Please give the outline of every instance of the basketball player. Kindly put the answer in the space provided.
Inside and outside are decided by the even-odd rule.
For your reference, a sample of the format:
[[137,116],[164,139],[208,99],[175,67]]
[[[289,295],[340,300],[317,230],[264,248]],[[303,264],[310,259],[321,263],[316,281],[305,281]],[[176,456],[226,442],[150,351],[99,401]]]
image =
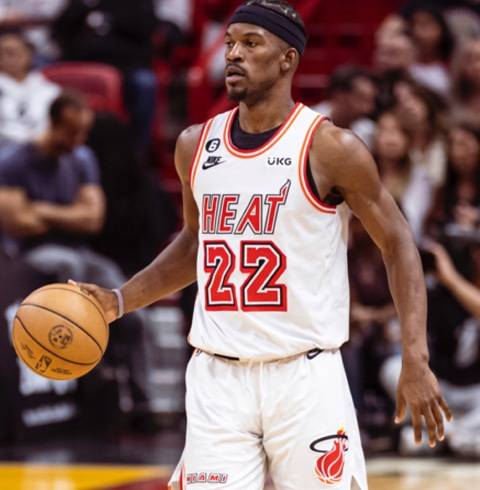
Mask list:
[[365,146],[349,131],[338,129],[321,115],[291,100],[292,79],[306,44],[305,28],[297,12],[285,1],[252,0],[235,10],[225,34],[226,86],[230,98],[239,103],[237,108],[184,131],[177,141],[175,163],[182,183],[185,226],[178,236],[152,263],[115,292],[88,285],[82,285],[101,302],[110,320],[151,303],[197,281],[199,289],[189,341],[196,350],[187,368],[187,433],[183,457],[171,482],[171,487],[244,490],[263,490],[267,466],[277,490],[367,488],[366,473],[356,418],[339,350],[348,337],[349,293],[347,274],[347,225],[349,207],[361,221],[382,252],[402,327],[403,345],[403,368],[397,395],[397,421],[403,419],[409,406],[417,442],[421,439],[422,416],[426,423],[430,445],[444,438],[444,418],[452,417],[429,367],[425,332],[426,296],[420,261],[406,222],[379,179],[374,161]]

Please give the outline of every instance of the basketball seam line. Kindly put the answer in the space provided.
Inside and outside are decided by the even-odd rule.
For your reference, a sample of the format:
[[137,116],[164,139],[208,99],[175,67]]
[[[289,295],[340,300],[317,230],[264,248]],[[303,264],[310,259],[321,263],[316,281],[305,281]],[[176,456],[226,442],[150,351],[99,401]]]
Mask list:
[[101,347],[97,340],[87,331],[85,329],[69,318],[54,310],[44,306],[32,303],[21,303],[21,306],[30,306],[39,308],[54,314],[68,321],[74,325],[88,336],[96,344],[100,351],[103,356],[104,352]]
[[41,347],[49,353],[54,356],[64,361],[74,364],[84,366],[91,366],[96,363],[99,361],[95,361],[90,363],[83,363],[75,361],[72,361],[63,357],[52,351],[41,343],[34,337],[33,336],[25,326],[25,325],[19,316],[15,316],[15,319],[17,319],[25,331],[31,338],[34,341]]
[[[102,310],[95,303],[89,296],[87,293],[80,292],[69,288],[56,286],[51,288],[50,284],[39,289],[39,291],[43,289],[54,290],[62,290],[72,292],[76,294],[81,296],[89,301],[101,315],[107,325],[108,325],[106,318]],[[108,327],[107,329],[107,335],[108,333]]]

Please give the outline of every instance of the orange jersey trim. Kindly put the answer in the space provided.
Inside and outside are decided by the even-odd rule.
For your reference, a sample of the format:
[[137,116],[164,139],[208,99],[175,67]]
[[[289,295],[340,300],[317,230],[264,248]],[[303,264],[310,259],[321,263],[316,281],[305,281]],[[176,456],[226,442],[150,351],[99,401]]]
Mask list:
[[233,155],[239,158],[250,158],[258,156],[264,153],[274,146],[285,134],[292,125],[299,114],[304,107],[304,105],[297,102],[287,118],[271,138],[260,147],[252,150],[243,150],[236,147],[231,140],[231,129],[236,115],[238,111],[238,107],[230,111],[227,121],[225,125],[223,137],[224,143],[228,151]]
[[308,181],[307,174],[307,165],[309,153],[313,140],[314,135],[316,130],[321,123],[328,119],[327,116],[319,115],[314,121],[310,127],[303,143],[300,155],[300,160],[298,168],[299,170],[299,180],[304,194],[309,202],[319,211],[329,214],[336,214],[336,206],[328,204],[319,199],[313,192]]
[[209,119],[204,125],[201,132],[190,167],[190,173],[189,177],[190,187],[193,189],[194,182],[198,168],[198,164],[201,156],[204,145],[213,121],[213,119]]

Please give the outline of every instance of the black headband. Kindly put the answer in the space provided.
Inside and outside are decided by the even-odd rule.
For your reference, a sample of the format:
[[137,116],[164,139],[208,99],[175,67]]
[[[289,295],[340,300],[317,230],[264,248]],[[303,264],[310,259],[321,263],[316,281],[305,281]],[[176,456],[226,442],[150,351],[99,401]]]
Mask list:
[[256,25],[264,28],[282,39],[297,50],[302,56],[307,42],[306,34],[302,28],[291,19],[275,11],[258,4],[241,5],[233,14],[228,25],[235,23],[247,23]]

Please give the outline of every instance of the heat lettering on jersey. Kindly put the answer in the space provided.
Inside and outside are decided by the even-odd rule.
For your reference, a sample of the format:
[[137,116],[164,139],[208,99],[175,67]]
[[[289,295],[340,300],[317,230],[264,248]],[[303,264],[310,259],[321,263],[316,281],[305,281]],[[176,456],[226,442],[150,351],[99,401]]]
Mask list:
[[239,208],[239,194],[204,194],[202,200],[202,234],[243,234],[249,229],[255,234],[274,234],[280,208],[287,202],[291,181],[287,180],[282,186],[277,194],[253,194],[244,210]]

